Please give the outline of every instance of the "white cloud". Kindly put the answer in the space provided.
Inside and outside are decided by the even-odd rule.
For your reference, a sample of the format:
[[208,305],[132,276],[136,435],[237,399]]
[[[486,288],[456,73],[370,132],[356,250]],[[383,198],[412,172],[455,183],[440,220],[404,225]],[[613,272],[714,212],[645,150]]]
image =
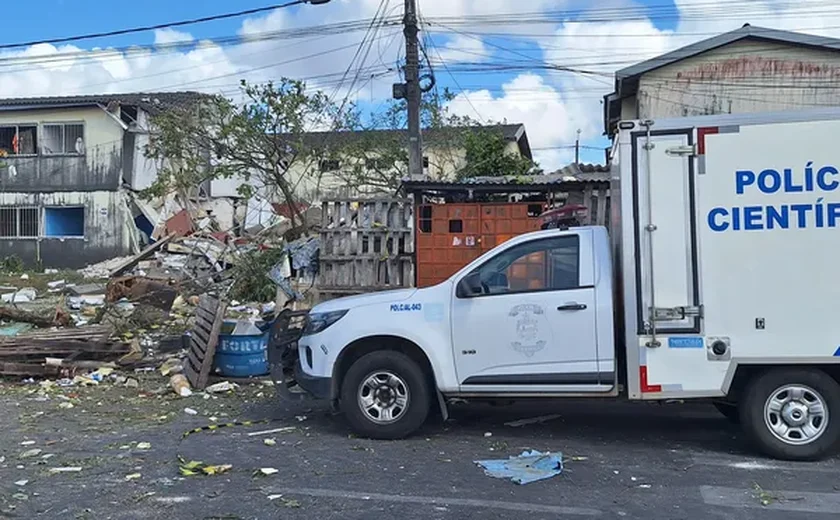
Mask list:
[[[602,96],[612,90],[612,73],[617,69],[752,21],[756,25],[837,36],[833,27],[840,26],[840,12],[835,9],[808,9],[785,0],[740,0],[736,3],[723,1],[674,0],[683,16],[674,31],[658,30],[651,20],[639,19],[593,23],[575,23],[572,19],[560,25],[480,25],[482,15],[570,10],[579,11],[584,5],[578,0],[528,0],[514,5],[508,0],[461,1],[445,0],[423,0],[420,5],[422,17],[439,21],[435,31],[450,38],[440,51],[447,63],[483,61],[482,55],[504,56],[507,63],[518,59],[475,38],[448,31],[447,22],[460,30],[483,30],[513,34],[519,42],[529,42],[542,47],[542,59],[549,63],[596,72],[590,75],[545,71],[526,72],[500,86],[489,76],[473,75],[461,83],[487,86],[461,95],[452,102],[452,110],[476,118],[467,98],[484,118],[525,123],[533,148],[559,147],[573,144],[576,129],[581,128],[584,140],[594,144],[601,134]],[[372,17],[382,0],[334,0],[327,5],[278,10],[242,21],[237,32],[253,41],[227,46],[196,40],[185,30],[164,29],[154,32],[154,48],[126,50],[83,49],[76,45],[38,45],[25,49],[0,52],[0,83],[3,97],[131,91],[188,90],[234,94],[241,77],[256,82],[286,77],[309,78],[310,85],[321,86],[330,93],[355,53],[364,32],[349,32],[298,39],[260,39],[260,34]],[[371,80],[370,74],[393,68],[402,43],[399,25],[382,28],[369,53],[367,65],[375,68],[360,76],[352,95],[379,101],[390,97],[390,85],[398,78],[396,70]],[[546,168],[557,168],[571,157],[567,148],[537,151],[536,155]],[[389,0],[387,15],[398,18],[402,11],[402,0]],[[631,6],[628,0],[613,0],[609,5],[599,1],[597,8]],[[191,44],[175,50],[170,44],[188,40]],[[479,24],[465,29],[454,22]]]
[[154,41],[155,45],[164,45],[183,42],[189,42],[194,41],[194,37],[189,33],[180,31],[170,28],[166,28],[162,29],[154,30]]
[[451,39],[442,47],[438,49],[439,58],[437,52],[434,56],[448,64],[460,62],[481,62],[486,61],[491,58],[491,52],[481,39],[462,35],[458,35]]
[[557,161],[565,160],[571,156],[568,145],[574,143],[577,129],[592,131],[585,125],[590,125],[591,121],[580,109],[582,105],[565,101],[562,92],[545,82],[544,78],[527,72],[502,85],[502,95],[495,97],[487,89],[457,95],[449,105],[450,110],[455,113],[494,122],[525,123],[531,147],[537,149],[534,153],[535,158],[544,168],[555,169],[562,164]]

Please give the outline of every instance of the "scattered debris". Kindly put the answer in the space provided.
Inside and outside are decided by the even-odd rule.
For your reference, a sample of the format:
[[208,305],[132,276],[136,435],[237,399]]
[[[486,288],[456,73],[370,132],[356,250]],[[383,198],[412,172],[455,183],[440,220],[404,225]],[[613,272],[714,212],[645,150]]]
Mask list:
[[23,446],[28,446],[36,444],[36,441],[32,440],[22,441],[21,444]]
[[15,292],[0,295],[0,300],[4,303],[12,303],[16,304],[21,303],[27,303],[35,301],[37,297],[37,293],[35,289],[31,288],[24,288],[16,290]]
[[505,423],[504,422],[505,426],[514,427],[518,427],[527,425],[543,423],[549,421],[557,419],[563,416],[559,414],[553,414],[551,415],[547,415],[536,417],[518,420]]
[[279,471],[278,469],[269,467],[259,468],[259,473],[266,476],[278,473]]
[[53,474],[62,473],[70,473],[81,472],[83,468],[78,466],[73,466],[69,467],[62,467],[50,468],[49,472]]
[[29,496],[23,493],[16,493],[12,495],[12,498],[14,498],[17,500],[23,501],[27,501],[29,498]]
[[484,432],[484,437],[487,438],[492,437],[493,434],[490,432],[486,432],[485,434]]
[[275,446],[277,443],[275,439],[271,438],[264,439],[264,444],[268,446]]
[[640,484],[638,487],[642,489],[650,489],[652,486],[649,484]]
[[190,408],[184,408],[184,412],[189,415],[197,415],[198,413],[199,412],[194,409]]
[[214,393],[220,393],[232,391],[240,387],[238,385],[227,381],[223,381],[206,387],[205,392],[213,394]]
[[23,459],[25,458],[29,458],[37,456],[41,454],[43,450],[41,449],[36,448],[25,451],[19,455],[19,458]]
[[19,480],[15,482],[14,481],[15,485],[22,487],[28,484],[29,480],[25,479],[21,480]]
[[137,443],[136,448],[140,450],[147,450],[151,448],[151,443],[147,442],[141,442]]
[[170,379],[170,386],[174,389],[175,393],[182,397],[188,397],[192,395],[192,391],[190,387],[190,384],[185,375],[180,373],[173,375]]
[[518,484],[525,484],[559,475],[563,471],[562,453],[539,452],[532,450],[524,452],[518,456],[507,459],[475,461],[474,462],[484,468],[486,474],[491,477],[509,479]]
[[268,430],[253,432],[248,433],[247,436],[255,436],[266,435],[276,433],[289,433],[298,429],[295,427],[282,427]]
[[133,474],[126,475],[125,478],[126,481],[129,481],[141,478],[141,474],[139,473],[131,473]]
[[282,496],[280,499],[283,505],[288,508],[300,508],[301,506],[300,502],[296,500],[284,498]]
[[187,462],[183,458],[179,457],[180,464],[179,466],[179,470],[182,476],[211,475],[221,474],[233,468],[232,464],[212,465],[207,465],[200,461],[191,461]]

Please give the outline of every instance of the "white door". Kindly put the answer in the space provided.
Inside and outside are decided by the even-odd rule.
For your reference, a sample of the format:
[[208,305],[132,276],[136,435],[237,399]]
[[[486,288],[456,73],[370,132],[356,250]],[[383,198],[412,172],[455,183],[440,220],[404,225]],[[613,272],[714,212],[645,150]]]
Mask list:
[[453,295],[452,318],[454,353],[461,390],[465,392],[528,392],[603,391],[612,387],[613,374],[598,374],[595,312],[594,263],[591,230],[577,230],[514,245],[493,256],[464,277],[472,280],[473,292],[456,291]]
[[651,132],[650,140],[644,132],[633,136],[638,167],[633,171],[637,204],[636,233],[638,261],[636,265],[638,321],[635,325],[639,336],[639,377],[641,394],[653,394],[681,389],[707,368],[708,362],[702,330],[701,296],[698,281],[695,204],[695,163],[692,157],[693,134],[691,130]]

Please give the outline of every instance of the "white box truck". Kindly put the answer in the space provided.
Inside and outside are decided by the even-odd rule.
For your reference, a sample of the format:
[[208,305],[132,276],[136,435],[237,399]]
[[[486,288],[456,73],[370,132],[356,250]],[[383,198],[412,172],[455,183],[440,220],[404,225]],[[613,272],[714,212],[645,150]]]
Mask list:
[[[756,448],[776,458],[799,460],[821,459],[836,447],[840,433],[840,287],[835,276],[840,270],[840,111],[713,116],[667,120],[622,122],[613,150],[610,233],[603,226],[545,230],[518,236],[488,252],[436,287],[383,292],[332,300],[312,308],[305,331],[291,354],[272,347],[272,363],[294,370],[294,379],[305,391],[338,405],[356,433],[375,438],[401,438],[419,429],[434,405],[445,414],[448,397],[475,399],[570,397],[613,397],[633,400],[708,399],[733,420],[739,421]],[[521,273],[534,273],[522,284]]]

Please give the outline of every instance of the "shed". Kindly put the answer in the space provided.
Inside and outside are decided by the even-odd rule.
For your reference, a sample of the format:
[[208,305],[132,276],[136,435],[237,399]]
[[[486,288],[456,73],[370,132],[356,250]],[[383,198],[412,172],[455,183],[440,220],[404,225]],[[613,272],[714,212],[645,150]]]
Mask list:
[[[587,210],[582,224],[607,225],[609,210],[609,179],[607,167],[573,165],[553,174],[522,177],[480,177],[458,182],[424,181],[405,181],[401,190],[414,200],[415,283],[419,287],[430,286],[441,282],[484,253],[518,235],[540,229],[542,224],[541,215],[548,210],[568,204],[582,204]],[[583,174],[583,170],[589,170],[588,179]]]

